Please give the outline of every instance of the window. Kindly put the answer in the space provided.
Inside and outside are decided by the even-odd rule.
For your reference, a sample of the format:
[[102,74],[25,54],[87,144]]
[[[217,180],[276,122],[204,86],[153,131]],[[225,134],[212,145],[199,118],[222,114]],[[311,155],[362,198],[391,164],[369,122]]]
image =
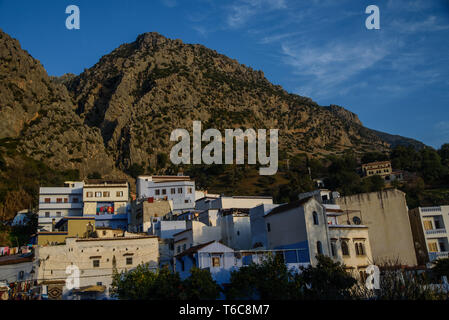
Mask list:
[[166,189],[162,189],[162,195],[166,195]]
[[220,267],[220,257],[212,257],[212,267]]
[[181,194],[183,193],[183,189],[182,188],[178,188],[178,193]]
[[51,201],[51,199],[50,198],[46,198],[44,199],[45,203],[50,203]]
[[366,271],[362,270],[359,271],[361,281],[362,281],[364,284],[367,278],[367,274]]
[[127,257],[126,260],[126,264],[128,265],[132,265],[133,261],[132,257]]
[[104,230],[103,230],[102,234],[105,236],[107,232]]
[[177,246],[177,253],[180,253],[181,249],[181,247],[179,246]]
[[438,220],[434,220],[435,228],[436,229],[440,229],[441,227],[440,221]]
[[68,198],[64,198],[64,203],[68,203]]
[[75,197],[75,198],[72,199],[73,204],[74,203],[78,203],[79,201],[79,199]]
[[313,219],[314,225],[319,225],[318,215],[317,212],[314,211],[313,214]]
[[24,271],[20,271],[18,275],[18,277],[19,279],[17,280],[22,280],[24,277]]
[[95,192],[95,197],[101,197],[102,196],[102,192]]
[[94,268],[98,268],[100,265],[100,260],[93,260],[93,266]]
[[175,190],[176,192],[175,188],[171,188],[171,194],[175,194]]
[[357,256],[361,256],[365,255],[365,253],[364,244],[359,242],[357,243],[355,243],[355,247],[356,253]]
[[332,241],[331,244],[331,253],[333,257],[336,257],[336,252],[337,252],[336,248],[336,244],[335,241]]
[[45,217],[48,217],[46,218],[50,217],[50,212],[45,212]]
[[190,186],[188,189],[188,193],[191,194],[192,193],[192,189]]
[[270,223],[267,223],[267,231],[270,232],[271,232],[271,227]]
[[186,249],[186,244],[184,244],[183,247],[183,251],[187,250]]
[[103,193],[103,197],[110,197],[110,192],[106,191],[104,192]]
[[155,195],[160,195],[160,190],[158,189],[155,190]]
[[428,243],[429,251],[430,252],[438,252],[439,250],[438,251],[438,246],[436,242],[430,242],[432,243]]
[[93,197],[93,192],[86,192],[86,196],[87,198],[92,197]]
[[349,249],[348,245],[346,241],[342,241],[341,246],[343,256],[347,256],[351,255],[349,253]]
[[102,286],[102,282],[97,282],[97,284],[96,282],[97,286]]
[[317,241],[317,253],[319,254],[323,254],[322,246],[321,241]]
[[56,217],[61,217],[61,212],[56,212]]
[[189,200],[185,200],[185,203],[189,203]]
[[62,203],[62,198],[57,198],[56,201],[58,203]]
[[432,221],[428,220],[424,220],[423,222],[424,226],[424,229],[427,230],[432,230],[433,228]]
[[117,197],[122,197],[123,195],[123,191],[117,191],[116,194]]

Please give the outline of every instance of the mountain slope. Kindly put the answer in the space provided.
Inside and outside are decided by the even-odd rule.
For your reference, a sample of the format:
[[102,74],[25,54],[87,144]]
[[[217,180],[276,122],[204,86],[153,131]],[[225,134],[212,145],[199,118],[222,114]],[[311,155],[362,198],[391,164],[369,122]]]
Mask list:
[[[1,82],[0,89],[1,96],[5,96],[0,107],[0,115],[7,121],[0,129],[1,137],[17,137],[21,140],[18,149],[33,158],[44,161],[52,167],[60,169],[80,169],[82,177],[96,171],[104,175],[121,175],[133,165],[155,168],[159,152],[168,154],[173,143],[169,141],[171,131],[176,128],[183,128],[191,131],[193,120],[202,120],[203,130],[213,127],[222,131],[227,128],[279,128],[280,154],[305,152],[311,155],[320,156],[349,149],[359,152],[388,150],[389,144],[379,137],[379,133],[364,127],[356,115],[338,106],[321,107],[309,98],[288,93],[280,87],[270,83],[261,71],[256,71],[201,45],[184,44],[181,40],[170,40],[157,33],[146,33],[139,36],[133,43],[125,44],[100,59],[98,63],[78,76],[69,74],[59,78],[48,76],[40,63],[21,49],[17,41],[0,31]],[[23,89],[14,94],[15,87]]]
[[293,152],[303,151],[312,154],[325,154],[350,148],[357,150],[386,150],[389,146],[369,130],[365,129],[358,120],[341,117],[342,110],[333,107],[325,108],[319,106],[310,99],[288,93],[281,88],[270,83],[260,71],[255,71],[223,55],[199,45],[184,44],[181,40],[170,40],[156,33],[146,33],[138,37],[135,42],[123,45],[104,57],[94,66],[68,82],[67,86],[77,106],[77,112],[88,126],[100,128],[106,149],[115,154],[116,165],[123,169],[133,163],[154,164],[157,151],[169,152],[169,136],[172,129],[181,128],[191,130],[192,120],[201,120],[204,128],[214,127],[220,130],[237,127],[252,128],[280,128],[280,148]]
[[75,112],[75,106],[65,86],[51,81],[42,65],[25,51],[21,49],[19,42],[0,30],[0,98],[0,138],[11,139],[18,139],[19,151],[37,160],[42,160],[53,168],[62,169],[79,169],[83,175],[93,171],[101,171],[105,173],[113,172],[115,168],[111,156],[107,154],[99,130],[84,124],[82,119]]

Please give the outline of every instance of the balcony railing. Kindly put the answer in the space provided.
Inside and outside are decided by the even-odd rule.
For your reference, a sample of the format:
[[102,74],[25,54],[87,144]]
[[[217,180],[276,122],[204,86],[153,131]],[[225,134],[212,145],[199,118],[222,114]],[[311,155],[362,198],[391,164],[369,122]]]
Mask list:
[[429,257],[430,261],[433,261],[438,259],[442,259],[449,258],[449,253],[448,251],[445,251],[441,252],[429,252]]
[[53,202],[48,203],[46,202],[40,202],[39,205],[39,210],[54,209],[82,209],[83,207],[83,203],[81,202],[59,202],[61,203]]
[[426,230],[426,234],[431,234],[446,233],[446,229],[444,228],[440,228],[438,229]]

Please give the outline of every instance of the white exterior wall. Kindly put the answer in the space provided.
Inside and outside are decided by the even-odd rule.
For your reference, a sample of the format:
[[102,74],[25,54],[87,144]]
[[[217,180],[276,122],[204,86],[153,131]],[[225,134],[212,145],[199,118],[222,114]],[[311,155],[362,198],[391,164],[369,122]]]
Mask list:
[[[448,231],[449,225],[449,206],[436,206],[432,207],[420,207],[418,208],[421,219],[421,223],[423,232],[425,239],[430,261],[441,258],[449,258],[449,235]],[[424,225],[425,221],[429,221],[428,223],[432,224],[432,229],[427,231]],[[436,247],[438,251],[432,250],[431,244],[434,244],[433,247]],[[439,222],[439,229],[438,226],[437,219]]]
[[[173,211],[192,209],[195,207],[195,181],[178,181],[154,182],[151,176],[139,176],[136,181],[137,197],[140,198],[145,198],[152,197],[155,199],[162,199],[166,198],[173,201]],[[178,193],[178,188],[182,188],[182,193]],[[159,195],[156,195],[156,190],[159,190]],[[172,193],[172,189],[175,189],[174,194]],[[162,190],[166,190],[164,195]],[[191,192],[188,191],[192,188]]]
[[[189,249],[190,247],[216,240],[217,241],[221,240],[221,227],[212,227],[198,221],[189,221],[187,225],[187,231],[180,234],[174,235],[175,255],[183,251],[184,251],[184,243],[186,245],[185,249]],[[180,248],[178,252],[178,247]]]
[[[46,230],[51,231],[53,218],[56,224],[62,217],[71,216],[82,216],[83,212],[83,182],[74,182],[70,184],[74,187],[41,187],[39,191],[38,225]],[[45,203],[45,200],[49,198],[51,203]],[[61,199],[61,202],[57,203],[57,199]]]
[[[0,282],[4,281],[8,283],[13,282],[25,281],[33,279],[33,274],[29,274],[35,265],[33,261],[29,262],[16,263],[14,264],[0,265]],[[21,279],[19,274],[23,270],[23,276]],[[37,271],[37,267],[35,267],[34,270]]]
[[274,208],[280,205],[277,204],[263,204],[250,209],[250,217],[251,239],[251,248],[254,248],[257,243],[262,244],[261,248],[268,248],[267,230],[266,223],[264,217],[270,211]]
[[221,228],[222,241],[226,245],[235,250],[251,249],[251,236],[250,217],[247,215],[236,215],[230,214],[223,217],[219,220],[219,224]]
[[[40,247],[37,250],[37,256],[41,262],[38,271],[38,276],[39,282],[46,280],[57,280],[66,279],[68,275],[65,273],[67,266],[76,265],[80,270],[80,287],[95,285],[100,282],[107,288],[105,294],[109,296],[109,288],[112,282],[113,268],[113,259],[116,258],[116,267],[119,273],[134,268],[143,263],[149,263],[151,267],[157,268],[159,257],[158,237],[137,238],[127,237],[128,238],[105,240],[107,239],[83,240],[68,237],[66,240],[66,245]],[[93,267],[93,260],[100,260],[100,267]],[[132,257],[132,264],[128,265],[126,262],[126,257]],[[69,291],[65,288],[63,295]]]
[[155,230],[154,234],[158,236],[159,238],[166,239],[173,238],[173,235],[183,230],[187,229],[186,225],[186,221],[160,221],[153,225]]
[[[301,206],[296,207],[271,215],[265,216],[265,222],[270,224],[271,231],[267,232],[268,244],[269,249],[275,249],[281,246],[286,246],[308,241],[308,245],[310,257],[310,261],[312,265],[316,265],[317,261],[315,257],[317,254],[317,242],[320,241],[322,246],[323,254],[329,256],[330,251],[328,230],[327,225],[327,218],[323,207],[319,202],[312,198]],[[313,211],[317,212],[319,224],[314,226],[313,217]]]
[[[114,207],[114,214],[126,214],[127,212],[129,196],[129,188],[128,184],[121,185],[107,184],[92,184],[87,186],[85,184],[83,191],[84,204],[83,215],[96,215],[97,203],[113,203]],[[106,191],[109,193],[109,196],[104,196]]]
[[234,208],[239,209],[248,208],[252,208],[261,204],[273,204],[272,198],[260,197],[261,198],[253,197],[221,197],[212,201],[211,208],[216,209],[229,209]]

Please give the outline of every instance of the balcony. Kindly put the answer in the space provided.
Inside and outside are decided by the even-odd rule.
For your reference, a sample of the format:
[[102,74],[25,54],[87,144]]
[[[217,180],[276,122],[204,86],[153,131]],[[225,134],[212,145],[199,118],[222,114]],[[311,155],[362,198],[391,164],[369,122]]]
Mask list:
[[449,258],[449,253],[448,251],[444,251],[442,252],[429,252],[429,260],[432,261],[439,259],[444,259]]
[[40,202],[39,205],[39,210],[52,209],[82,209],[83,207],[83,203],[81,202],[76,203],[74,202],[62,203],[64,202],[59,203],[55,202],[48,203],[44,202]]
[[446,229],[444,228],[440,228],[438,229],[426,230],[426,234],[428,235],[441,234],[443,233],[444,234],[446,233]]

